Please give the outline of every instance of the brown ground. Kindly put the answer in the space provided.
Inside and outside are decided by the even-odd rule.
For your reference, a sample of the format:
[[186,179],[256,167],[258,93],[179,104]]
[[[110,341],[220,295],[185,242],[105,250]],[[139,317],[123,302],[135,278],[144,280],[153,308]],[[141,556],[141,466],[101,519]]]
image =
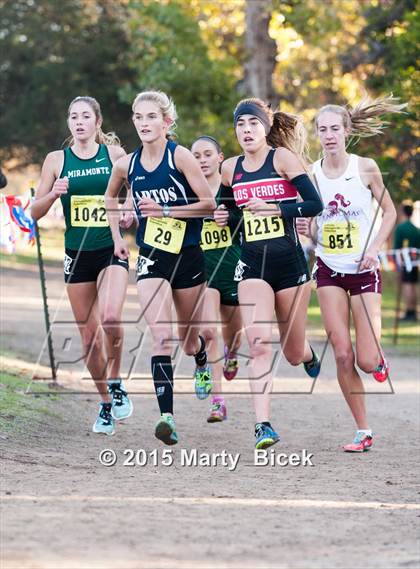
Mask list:
[[[57,414],[35,423],[25,432],[0,437],[3,454],[1,498],[2,504],[2,569],[53,568],[66,569],[209,568],[382,568],[417,568],[419,564],[418,446],[419,422],[418,359],[389,352],[395,395],[388,384],[379,386],[366,376],[366,388],[378,392],[368,397],[371,422],[376,434],[374,450],[362,455],[343,454],[339,446],[353,437],[353,424],[336,385],[331,351],[327,348],[321,375],[312,394],[279,394],[272,397],[273,421],[283,439],[274,452],[313,452],[314,467],[259,467],[254,465],[252,433],[253,417],[251,404],[245,380],[237,380],[228,399],[229,420],[220,426],[205,423],[208,402],[198,402],[190,392],[190,381],[179,379],[176,412],[180,444],[173,448],[174,465],[123,466],[125,448],[161,451],[163,447],[152,435],[158,409],[153,395],[134,394],[135,413],[112,437],[100,437],[90,432],[96,409],[96,396],[88,394],[90,383],[78,380],[78,366],[61,364],[60,383],[79,394],[64,393],[53,406]],[[37,271],[29,267],[3,270],[2,311],[3,329],[8,333],[2,347],[19,353],[39,375],[45,376],[45,368],[33,366],[41,352],[41,363],[47,364]],[[204,453],[227,451],[241,454],[238,468],[230,473],[226,467],[181,467],[181,449],[194,449]],[[58,361],[75,359],[80,346],[72,324],[54,324],[54,338]],[[308,391],[308,381],[300,369],[293,369],[281,361],[277,369],[276,391]],[[60,269],[48,270],[49,293],[54,319],[71,321],[66,298],[59,302],[62,286]],[[130,382],[131,391],[151,392],[146,333],[133,369],[142,381]],[[134,354],[127,353],[137,345],[145,324],[127,324],[125,370],[132,364]],[[117,452],[118,465],[108,468],[100,465],[98,454],[107,447]],[[134,287],[130,287],[125,316],[135,322],[138,311]],[[182,358],[178,374],[190,374],[191,363]],[[244,356],[241,377],[246,377]],[[29,387],[36,392],[36,381]]]

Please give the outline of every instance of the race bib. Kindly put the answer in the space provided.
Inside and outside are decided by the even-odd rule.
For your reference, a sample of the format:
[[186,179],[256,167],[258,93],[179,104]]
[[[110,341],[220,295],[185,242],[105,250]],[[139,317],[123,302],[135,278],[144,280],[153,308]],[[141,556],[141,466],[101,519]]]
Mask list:
[[322,243],[325,253],[331,254],[358,253],[360,250],[360,228],[358,222],[349,222],[325,223],[322,228]]
[[81,196],[72,195],[71,198],[71,227],[108,227],[108,221],[106,213],[105,203],[103,195]]
[[243,214],[245,231],[245,238],[247,242],[283,237],[285,235],[284,230],[283,221],[280,216],[276,215],[268,216],[255,216],[247,210],[243,210]]
[[228,247],[232,245],[232,240],[229,226],[223,227],[218,226],[215,221],[211,220],[204,220],[201,235],[201,246],[202,250],[210,250]]
[[159,218],[151,217],[147,219],[146,229],[144,237],[144,241],[147,245],[165,251],[176,254],[180,252],[182,246],[186,228],[186,222],[182,220],[170,218]]

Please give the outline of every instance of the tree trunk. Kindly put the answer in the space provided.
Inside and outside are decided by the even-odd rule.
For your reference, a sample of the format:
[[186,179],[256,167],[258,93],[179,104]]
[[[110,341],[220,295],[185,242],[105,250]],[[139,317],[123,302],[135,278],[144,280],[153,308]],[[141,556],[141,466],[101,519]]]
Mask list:
[[277,46],[275,41],[269,36],[268,32],[272,9],[272,0],[246,0],[246,21],[245,42],[246,50],[245,73],[244,84],[246,96],[254,96],[262,99],[275,105],[278,101],[278,97],[273,87],[272,80],[272,75],[275,67],[277,51]]

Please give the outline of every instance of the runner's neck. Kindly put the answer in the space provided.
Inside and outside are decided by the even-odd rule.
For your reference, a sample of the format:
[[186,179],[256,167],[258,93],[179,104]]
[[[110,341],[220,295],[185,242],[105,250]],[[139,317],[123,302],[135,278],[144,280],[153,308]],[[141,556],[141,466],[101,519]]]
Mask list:
[[333,178],[337,178],[343,175],[347,168],[350,160],[350,154],[344,151],[343,153],[337,154],[326,154],[323,159],[322,164],[322,169],[324,173],[328,177]]
[[76,156],[84,159],[88,158],[92,158],[96,155],[98,151],[99,145],[94,139],[89,139],[91,140],[83,141],[75,140],[71,148],[71,149]]
[[267,145],[264,145],[254,153],[245,152],[245,157],[242,164],[243,168],[247,171],[252,172],[259,170],[263,165],[271,148]]
[[221,176],[219,172],[218,171],[208,177],[206,177],[206,179],[210,187],[213,196],[214,198],[217,194],[219,190],[221,182]]

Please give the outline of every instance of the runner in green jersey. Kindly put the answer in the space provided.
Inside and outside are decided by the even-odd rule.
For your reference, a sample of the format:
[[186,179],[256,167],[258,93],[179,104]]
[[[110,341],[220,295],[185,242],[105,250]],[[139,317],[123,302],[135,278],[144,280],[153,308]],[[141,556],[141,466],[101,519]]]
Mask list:
[[[201,238],[201,246],[204,252],[205,264],[208,280],[203,309],[202,319],[205,324],[201,332],[209,348],[208,355],[213,368],[212,373],[214,384],[210,413],[207,419],[209,423],[224,421],[227,417],[226,404],[222,395],[222,372],[227,380],[232,380],[236,375],[238,370],[237,353],[241,340],[242,320],[239,307],[237,284],[234,280],[235,269],[241,253],[237,228],[233,223],[230,227],[221,228],[217,226],[212,218],[206,218],[203,223]],[[193,143],[191,151],[199,163],[202,170],[217,201],[221,178],[220,173],[220,166],[223,160],[223,154],[220,146],[216,140],[208,136],[201,136]],[[220,322],[225,346],[223,365],[218,350],[217,327]]]
[[121,382],[120,372],[123,332],[121,316],[128,280],[128,261],[123,261],[114,255],[114,248],[105,208],[104,195],[114,162],[125,154],[114,134],[106,135],[101,131],[102,117],[98,101],[90,97],[78,97],[71,102],[68,112],[68,126],[71,133],[70,143],[67,148],[49,153],[43,164],[40,181],[32,208],[32,215],[35,220],[45,216],[57,198],[61,198],[66,224],[64,266],[64,276],[73,313],[81,335],[86,364],[102,399],[98,417],[93,427],[94,432],[112,435],[115,431],[115,420],[125,419],[131,415],[133,407]]

